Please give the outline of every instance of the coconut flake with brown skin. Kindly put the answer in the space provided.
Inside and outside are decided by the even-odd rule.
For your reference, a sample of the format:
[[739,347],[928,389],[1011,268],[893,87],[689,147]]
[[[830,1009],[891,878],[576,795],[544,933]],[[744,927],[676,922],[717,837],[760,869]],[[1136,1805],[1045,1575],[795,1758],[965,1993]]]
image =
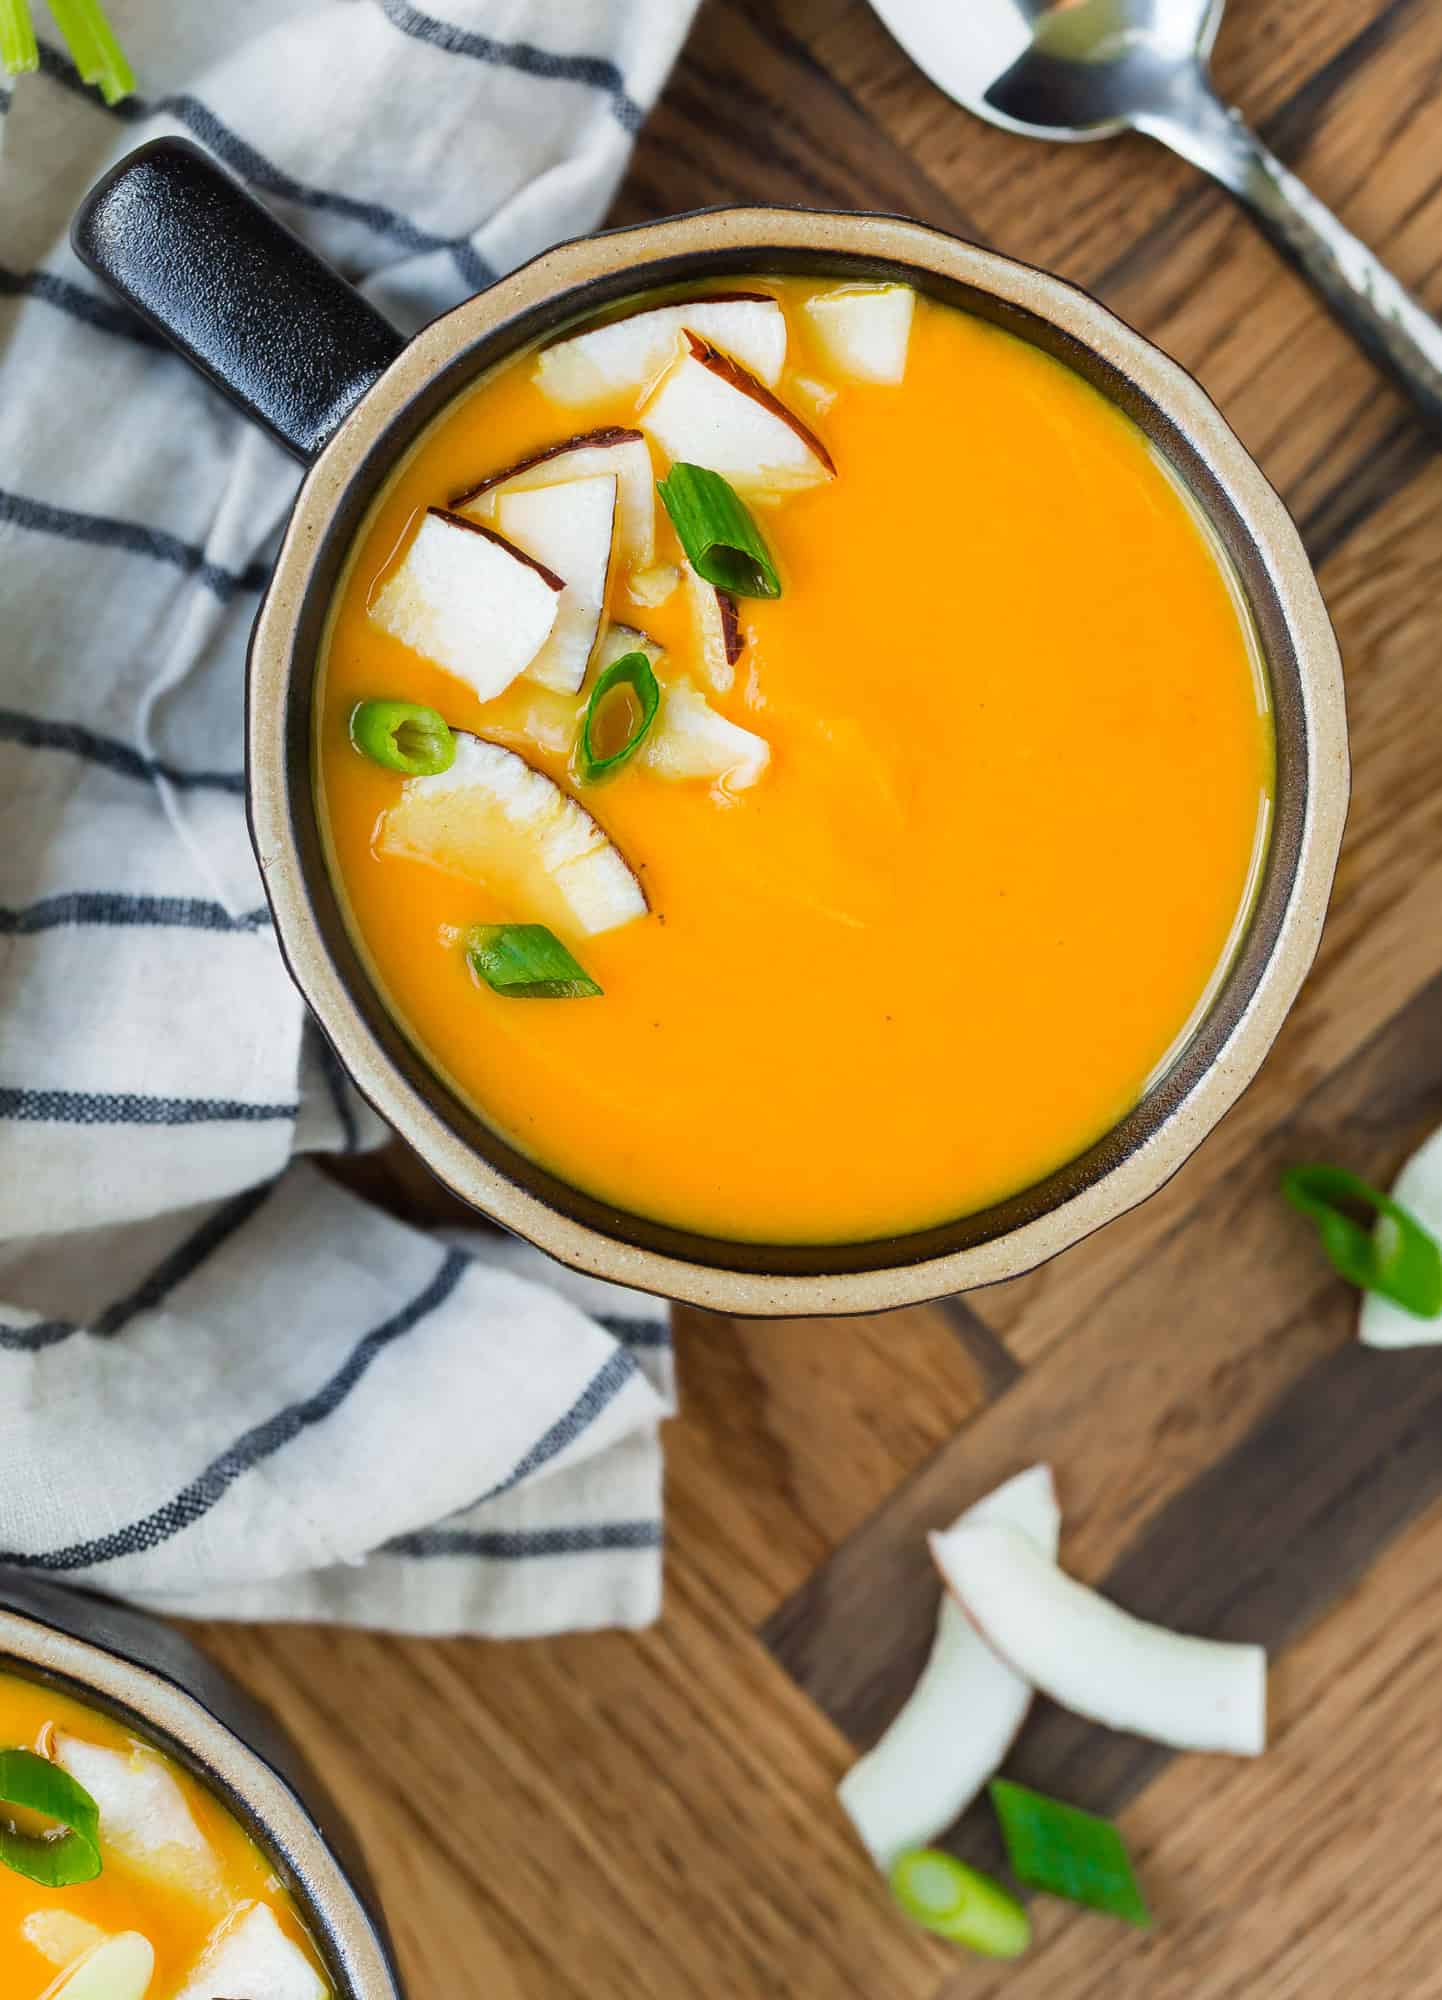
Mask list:
[[426,512],[404,555],[368,606],[369,621],[471,686],[482,702],[499,695],[529,666],[547,642],[558,617],[564,579],[487,526],[434,508]]
[[649,447],[640,430],[611,426],[568,437],[488,476],[452,500],[450,510],[467,518],[494,523],[498,500],[503,493],[567,484],[573,481],[611,474],[617,478],[615,551],[618,562],[641,569],[653,563],[655,554],[655,479]]
[[523,671],[543,686],[569,693],[580,689],[599,636],[613,551],[618,482],[612,473],[554,485],[501,491],[496,506],[496,522],[504,537],[566,581],[554,626],[547,640]]
[[1260,1647],[1185,1636],[1137,1619],[1061,1571],[1027,1536],[1000,1522],[964,1522],[929,1541],[944,1582],[977,1632],[1014,1673],[1077,1715],[1181,1749],[1255,1756],[1266,1746],[1266,1655]]
[[543,349],[536,361],[536,383],[553,400],[574,406],[626,391],[646,392],[674,359],[683,329],[689,328],[718,346],[769,387],[778,382],[786,355],[787,331],[785,316],[775,297],[754,291],[705,295],[682,304],[644,308]]
[[682,352],[639,414],[642,428],[657,440],[672,462],[688,461],[719,473],[741,492],[784,493],[811,487],[835,476],[836,467],[824,443],[759,380],[688,327]]
[[684,565],[684,577],[698,639],[701,659],[707,682],[715,692],[725,693],[734,685],[736,664],[744,651],[745,641],[735,597],[702,579],[688,563]]
[[[1023,1723],[1032,1699],[1031,1685],[1003,1663],[967,1621],[952,1595],[943,1591],[931,1654],[910,1696],[878,1743],[852,1767],[838,1788],[838,1798],[879,1866],[887,1870],[901,1852],[928,1845],[966,1810],[999,1767]],[[1056,1561],[1061,1518],[1050,1467],[1038,1465],[1012,1478],[964,1513],[957,1524],[1000,1521],[1028,1537],[1047,1560]]]

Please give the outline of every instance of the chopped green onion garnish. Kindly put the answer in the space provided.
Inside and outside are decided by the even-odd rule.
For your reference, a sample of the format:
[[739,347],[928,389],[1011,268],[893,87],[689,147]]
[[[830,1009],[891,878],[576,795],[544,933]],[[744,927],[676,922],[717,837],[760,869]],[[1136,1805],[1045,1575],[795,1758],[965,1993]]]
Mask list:
[[988,1788],[999,1819],[1012,1871],[1021,1883],[1145,1928],[1152,1920],[1138,1887],[1122,1836],[1111,1822],[1011,1782],[997,1778]]
[[[90,1794],[58,1766],[29,1750],[16,1748],[0,1751],[0,1864],[44,1887],[66,1887],[95,1879],[102,1871],[98,1807]],[[54,1830],[38,1834],[24,1833],[2,1815],[4,1805],[22,1808],[58,1823]]]
[[657,488],[692,567],[701,578],[719,588],[746,597],[779,598],[782,587],[771,557],[750,513],[727,481],[715,472],[685,461],[676,463]]
[[466,954],[474,973],[495,991],[503,996],[531,999],[557,999],[601,996],[603,990],[547,927],[539,925],[498,924],[473,926],[466,940]]
[[106,102],[113,105],[133,93],[136,86],[135,76],[98,0],[49,0],[51,14],[66,41],[83,81],[98,86]]
[[1029,1918],[1024,1908],[991,1878],[940,1850],[919,1849],[900,1854],[891,1868],[889,1880],[893,1894],[904,1911],[917,1923],[982,1955],[998,1958],[1014,1958],[1027,1949],[1031,1934]]
[[[1358,1176],[1342,1169],[1315,1164],[1296,1167],[1284,1173],[1281,1185],[1286,1198],[1317,1225],[1324,1250],[1337,1271],[1352,1284],[1382,1294],[1419,1318],[1442,1317],[1442,1245],[1408,1210]],[[1371,1229],[1346,1212],[1348,1204],[1374,1209],[1377,1219]]]
[[431,708],[399,701],[375,700],[358,703],[350,718],[350,734],[355,747],[377,763],[408,776],[436,775],[448,769],[455,759],[454,736],[444,719]]
[[11,76],[37,70],[39,60],[37,44],[27,0],[0,0],[0,70]]
[[[577,746],[577,771],[582,782],[590,784],[615,774],[638,749],[655,719],[660,699],[659,688],[649,660],[644,652],[636,649],[619,657],[599,675],[588,702]],[[599,755],[592,735],[601,709],[614,690],[624,686],[635,694],[637,709],[630,731],[618,748],[605,755]]]

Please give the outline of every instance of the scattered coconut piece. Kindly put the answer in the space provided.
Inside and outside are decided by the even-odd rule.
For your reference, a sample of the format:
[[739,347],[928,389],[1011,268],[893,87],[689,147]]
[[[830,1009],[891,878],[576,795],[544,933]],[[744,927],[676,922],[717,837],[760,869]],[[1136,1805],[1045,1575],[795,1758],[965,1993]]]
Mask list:
[[891,284],[876,286],[846,285],[814,295],[803,306],[816,338],[828,361],[842,372],[856,379],[889,384],[899,383],[904,377],[916,295],[909,286]]
[[657,440],[672,461],[689,461],[719,473],[741,491],[796,491],[833,478],[836,468],[824,444],[753,375],[688,327],[684,334],[684,349],[639,414],[642,427]]
[[[104,1939],[65,1972],[48,1990],[41,2000],[146,2000],[155,1968],[155,1953],[147,1937],[130,1930]],[[256,2000],[270,2000],[269,1993],[257,1988]]]
[[381,816],[375,842],[376,852],[421,860],[486,886],[513,905],[515,919],[547,924],[561,933],[596,935],[644,916],[648,907],[635,874],[598,824],[580,803],[514,752],[464,731],[456,731],[456,757],[446,772],[404,781],[399,801]]
[[329,1988],[300,1947],[285,1935],[273,1913],[264,1904],[247,1904],[212,1933],[175,2000],[295,2000],[329,2000]]
[[[838,1788],[838,1798],[879,1867],[887,1871],[902,1852],[927,1846],[959,1817],[995,1774],[1021,1727],[1032,1700],[1032,1687],[998,1657],[967,1621],[955,1598],[943,1591],[932,1651],[909,1699],[875,1746],[852,1767]],[[1061,1518],[1050,1467],[1040,1464],[1012,1478],[960,1516],[955,1527],[978,1522],[1001,1523],[1028,1537],[1046,1561],[1056,1561]]]
[[1058,1569],[1027,1536],[999,1522],[965,1522],[929,1541],[943,1580],[978,1633],[1015,1673],[1071,1711],[1115,1729],[1133,1732],[1176,1748],[1255,1756],[1265,1747],[1266,1657],[1262,1648],[1184,1636],[1136,1619]]
[[91,1794],[98,1808],[101,1841],[134,1867],[205,1895],[214,1893],[220,1885],[220,1869],[212,1847],[193,1816],[178,1783],[157,1754],[138,1744],[128,1752],[104,1747],[57,1731],[54,1740],[54,1761]]
[[664,657],[664,649],[640,629],[620,621],[613,621],[608,626],[601,640],[596,659],[598,672],[602,671],[631,652],[642,651],[653,667]]
[[[501,494],[566,484],[609,474],[617,479],[616,557],[625,564],[645,568],[655,557],[655,478],[649,447],[641,431],[612,425],[564,439],[486,478],[451,501],[451,511],[471,519],[493,523]],[[556,567],[570,579],[562,564]]]
[[52,1965],[62,1968],[68,1967],[106,1941],[107,1932],[70,1911],[60,1908],[45,1908],[30,1912],[22,1921],[20,1928],[23,1938]]
[[687,677],[662,686],[660,707],[654,724],[637,759],[662,778],[673,780],[708,779],[719,782],[730,792],[754,786],[770,761],[770,748],[764,739],[721,716]]
[[681,582],[681,569],[673,563],[653,563],[649,567],[632,573],[627,579],[626,590],[633,602],[645,608],[653,608],[667,601]]
[[684,567],[684,575],[706,678],[713,690],[724,693],[733,686],[736,666],[746,645],[735,597],[700,577],[688,562]]
[[824,415],[835,403],[838,393],[835,387],[814,377],[794,375],[789,379],[788,392],[800,398],[815,414]]
[[784,313],[775,298],[765,293],[737,292],[711,295],[675,305],[644,308],[543,349],[537,359],[536,382],[554,400],[574,406],[627,390],[646,391],[673,359],[682,330],[687,327],[723,349],[767,385],[775,386],[784,363],[788,335]]
[[[1442,1241],[1442,1129],[1438,1129],[1403,1165],[1391,1190],[1394,1200],[1407,1209],[1425,1229]],[[1442,1343],[1442,1317],[1430,1319],[1419,1317],[1377,1292],[1364,1293],[1359,1315],[1359,1338],[1362,1343],[1377,1348],[1394,1348]]]
[[483,702],[500,693],[535,659],[556,625],[564,580],[487,526],[437,509],[427,510],[403,558],[369,604],[370,622],[469,684]]
[[565,582],[552,632],[523,671],[539,684],[571,693],[581,688],[601,626],[613,546],[618,484],[615,474],[605,474],[558,485],[502,491],[496,503],[496,520],[504,537]]

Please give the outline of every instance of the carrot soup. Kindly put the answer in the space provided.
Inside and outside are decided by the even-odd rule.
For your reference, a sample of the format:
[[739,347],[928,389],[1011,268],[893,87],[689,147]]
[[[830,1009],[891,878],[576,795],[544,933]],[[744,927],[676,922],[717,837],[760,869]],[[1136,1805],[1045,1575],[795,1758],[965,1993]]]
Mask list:
[[8,2000],[332,2000],[333,1989],[276,1870],[227,1810],[179,1764],[107,1716],[42,1684],[0,1673],[0,1993]]
[[434,1067],[507,1140],[567,1181],[620,1208],[718,1237],[801,1244],[871,1239],[932,1226],[1019,1191],[1085,1150],[1133,1107],[1196,1022],[1239,940],[1265,852],[1274,754],[1266,682],[1242,593],[1181,486],[1133,423],[1067,367],[1006,330],[904,288],[767,278],[741,288],[659,297],[495,369],[430,426],[373,508],[352,552],[328,631],[318,707],[317,778],[330,861],[352,929],[389,1006]]

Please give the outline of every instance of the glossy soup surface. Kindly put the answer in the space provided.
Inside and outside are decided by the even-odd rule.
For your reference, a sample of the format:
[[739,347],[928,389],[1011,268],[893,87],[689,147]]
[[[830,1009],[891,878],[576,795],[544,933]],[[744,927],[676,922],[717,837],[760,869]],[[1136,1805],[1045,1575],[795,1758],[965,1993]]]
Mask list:
[[[712,704],[770,743],[770,768],[749,790],[666,781],[633,765],[584,800],[641,876],[653,914],[601,937],[566,940],[605,990],[602,1000],[522,1003],[478,986],[455,940],[475,920],[525,920],[475,882],[373,850],[374,829],[402,783],[350,747],[347,720],[359,698],[399,695],[514,749],[573,789],[566,754],[535,749],[524,737],[525,682],[489,703],[367,620],[367,605],[422,510],[572,432],[635,421],[634,392],[560,409],[535,384],[531,356],[509,362],[455,404],[403,465],[363,531],[333,619],[319,723],[319,777],[333,863],[354,927],[391,1006],[436,1066],[509,1139],[563,1177],[620,1206],[720,1236],[831,1242],[907,1231],[974,1209],[1031,1183],[1081,1151],[1129,1110],[1184,1031],[1235,941],[1264,843],[1273,749],[1263,681],[1239,599],[1188,506],[1138,430],[1068,369],[1016,338],[938,302],[919,300],[902,384],[847,382],[818,357],[801,307],[812,281],[761,279],[789,312],[788,362],[777,391],[827,443],[839,471],[833,482],[754,510],[783,575],[782,598],[741,604],[746,643],[733,689]],[[645,610],[612,571],[610,610],[666,647],[658,674],[697,673],[698,645],[684,592]],[[818,413],[812,380],[837,391]],[[660,554],[678,549],[661,514]]]
[[[52,1754],[57,1737],[124,1754],[142,1775],[158,1768],[174,1783],[196,1829],[196,1844],[140,1854],[110,1828],[102,1806],[100,1832],[103,1872],[91,1882],[58,1888],[43,1887],[0,1864],[0,1995],[5,2000],[41,2000],[82,1958],[62,1962],[65,1951],[93,1949],[103,1936],[138,1931],[155,1949],[155,1969],[145,2000],[169,2000],[187,1990],[208,1943],[223,1925],[245,1916],[256,1903],[270,1910],[290,1943],[314,1971],[318,1996],[331,1994],[312,1944],[271,1864],[223,1806],[179,1765],[135,1737],[114,1720],[39,1684],[0,1672],[0,1746]],[[231,1984],[221,1989],[226,2000],[252,2000]]]

